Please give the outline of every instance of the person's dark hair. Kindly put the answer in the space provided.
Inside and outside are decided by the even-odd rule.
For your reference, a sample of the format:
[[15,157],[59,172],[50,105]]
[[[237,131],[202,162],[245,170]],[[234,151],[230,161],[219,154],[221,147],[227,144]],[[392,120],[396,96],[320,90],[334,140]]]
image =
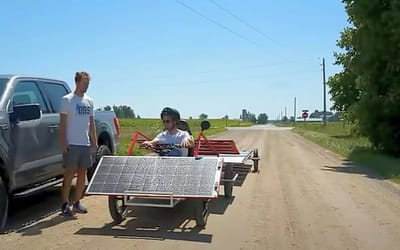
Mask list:
[[162,120],[164,116],[168,116],[177,121],[181,120],[180,119],[180,115],[179,112],[175,109],[168,107],[167,107],[163,109],[160,115],[160,116]]
[[81,72],[76,72],[75,75],[75,79],[74,77],[75,83],[79,83],[77,82],[81,81],[81,79],[86,78],[89,80],[90,80],[90,77],[88,73],[83,71]]

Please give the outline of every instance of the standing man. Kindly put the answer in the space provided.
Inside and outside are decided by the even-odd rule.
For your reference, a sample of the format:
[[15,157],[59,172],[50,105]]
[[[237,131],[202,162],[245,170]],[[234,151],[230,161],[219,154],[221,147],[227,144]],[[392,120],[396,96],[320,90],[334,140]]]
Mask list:
[[75,196],[72,202],[73,211],[79,213],[87,213],[87,210],[80,202],[83,195],[86,177],[86,170],[92,166],[92,152],[97,150],[97,142],[94,119],[94,109],[93,100],[85,94],[89,85],[90,77],[88,73],[84,72],[76,72],[75,79],[76,88],[73,92],[63,97],[61,101],[60,128],[60,138],[63,155],[63,163],[65,170],[62,191],[62,197],[63,203],[61,207],[61,211],[63,215],[70,216],[73,214],[70,208],[70,202],[69,198],[70,194],[71,184],[73,178],[76,172],[77,174],[76,191]]

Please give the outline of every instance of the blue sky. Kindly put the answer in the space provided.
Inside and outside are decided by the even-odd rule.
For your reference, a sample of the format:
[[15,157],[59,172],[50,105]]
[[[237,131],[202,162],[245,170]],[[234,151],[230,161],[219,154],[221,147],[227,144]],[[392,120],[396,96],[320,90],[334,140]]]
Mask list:
[[239,117],[242,107],[257,114],[263,112],[275,119],[287,107],[288,115],[293,114],[293,97],[297,97],[299,113],[302,109],[322,109],[322,93],[321,58],[326,57],[328,77],[340,69],[333,65],[333,52],[338,50],[335,45],[340,33],[347,24],[347,17],[341,1],[321,1],[259,0],[255,1],[233,0],[214,0],[219,4],[267,35],[261,35],[220,9],[209,0],[179,0],[200,13],[246,38],[242,39],[186,8],[175,0],[109,1],[47,0],[27,1],[18,0],[14,1],[2,1],[0,20],[0,73],[10,73],[57,78],[68,82],[74,88],[73,77],[75,71],[86,70],[93,76],[88,95],[94,98],[96,107],[117,104],[128,104],[142,117],[157,117],[164,105],[178,108],[184,117],[196,117],[203,112],[212,117],[221,117],[227,114],[231,117]]

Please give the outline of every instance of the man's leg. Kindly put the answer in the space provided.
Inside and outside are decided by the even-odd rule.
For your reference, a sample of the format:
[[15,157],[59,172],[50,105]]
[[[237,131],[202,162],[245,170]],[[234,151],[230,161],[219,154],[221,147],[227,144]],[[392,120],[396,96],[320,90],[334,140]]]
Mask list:
[[66,168],[64,173],[64,177],[62,187],[62,199],[63,203],[69,203],[69,198],[71,187],[72,180],[74,176],[75,172],[75,169],[73,168]]
[[70,204],[69,199],[72,181],[76,171],[77,162],[77,158],[75,150],[73,146],[70,146],[68,152],[64,153],[63,156],[63,162],[65,169],[63,182],[62,189],[62,202],[61,211],[63,215],[69,216],[73,215],[69,205]]
[[85,188],[86,172],[86,168],[84,167],[78,167],[77,170],[77,180],[76,185],[75,202],[79,202],[81,198],[82,200],[84,190]]
[[84,189],[85,189],[86,171],[90,166],[91,168],[91,152],[90,147],[80,147],[79,150],[80,151],[79,158],[79,166],[77,170],[77,175],[76,191],[75,196],[74,211],[75,211],[79,213],[87,213],[87,209],[81,204],[80,203],[81,198],[82,200]]

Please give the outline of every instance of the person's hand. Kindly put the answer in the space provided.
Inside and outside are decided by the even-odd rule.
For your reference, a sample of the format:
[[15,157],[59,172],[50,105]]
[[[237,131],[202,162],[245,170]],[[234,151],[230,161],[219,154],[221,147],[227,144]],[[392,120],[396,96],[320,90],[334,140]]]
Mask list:
[[67,153],[69,150],[69,148],[67,144],[66,144],[62,146],[62,149],[63,153]]
[[152,145],[150,141],[145,141],[141,143],[141,146],[147,148],[151,147]]
[[185,148],[189,148],[191,145],[190,141],[188,139],[184,139],[181,143],[181,147]]
[[91,148],[92,152],[97,152],[98,148],[97,142],[96,144],[92,144]]

